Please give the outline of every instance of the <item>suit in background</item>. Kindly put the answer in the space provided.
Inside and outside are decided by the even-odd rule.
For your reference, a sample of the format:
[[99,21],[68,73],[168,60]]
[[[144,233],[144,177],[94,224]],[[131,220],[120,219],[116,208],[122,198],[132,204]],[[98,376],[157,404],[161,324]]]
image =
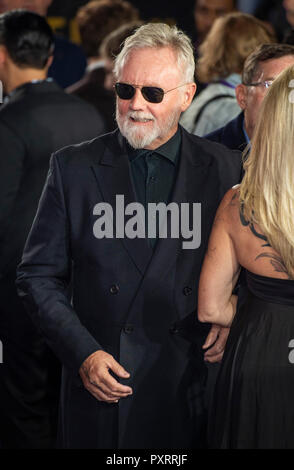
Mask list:
[[54,35],[54,58],[48,72],[48,76],[53,78],[62,88],[65,88],[80,80],[83,76],[87,65],[87,61],[85,55],[79,46],[69,41],[65,38]]
[[[53,445],[56,423],[56,410],[58,402],[60,366],[26,313],[17,295],[15,284],[16,267],[20,260],[24,244],[33,221],[48,170],[50,154],[63,146],[92,138],[104,132],[103,121],[94,108],[75,97],[67,95],[54,81],[48,80],[35,83],[27,83],[14,90],[0,110],[0,134],[1,148],[0,171],[0,338],[3,344],[4,363],[0,365],[0,440],[6,448],[49,447]],[[52,224],[49,218],[47,224]]]
[[89,66],[84,77],[76,83],[66,89],[66,92],[75,95],[92,104],[104,118],[107,132],[113,131],[117,126],[115,119],[115,97],[113,93],[104,88],[105,70],[103,65],[100,65],[93,68],[94,67]]

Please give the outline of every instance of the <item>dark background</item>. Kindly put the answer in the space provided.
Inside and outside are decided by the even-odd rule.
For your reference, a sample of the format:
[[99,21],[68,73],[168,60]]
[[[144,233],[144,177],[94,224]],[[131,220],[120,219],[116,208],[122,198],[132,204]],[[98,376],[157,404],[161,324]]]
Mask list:
[[[162,20],[170,24],[175,23],[189,35],[193,35],[193,12],[194,0],[183,0],[179,1],[171,0],[129,0],[140,12],[141,19],[145,21]],[[70,26],[71,21],[74,17],[78,8],[86,3],[90,0],[54,0],[48,12],[48,17],[62,17],[66,19],[66,26],[58,29],[73,40],[77,42],[77,38],[74,34]]]

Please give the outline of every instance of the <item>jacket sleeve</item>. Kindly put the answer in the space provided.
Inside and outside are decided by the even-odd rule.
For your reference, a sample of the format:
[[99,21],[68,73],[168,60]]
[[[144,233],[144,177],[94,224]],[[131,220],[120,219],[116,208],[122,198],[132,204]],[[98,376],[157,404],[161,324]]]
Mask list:
[[69,233],[69,225],[63,192],[61,175],[57,156],[53,154],[46,183],[40,201],[37,213],[26,244],[21,262],[18,268],[17,284],[18,292],[34,322],[40,329],[49,345],[66,367],[76,373],[83,362],[88,356],[101,347],[80,321],[70,302],[69,290],[71,275],[71,259]]

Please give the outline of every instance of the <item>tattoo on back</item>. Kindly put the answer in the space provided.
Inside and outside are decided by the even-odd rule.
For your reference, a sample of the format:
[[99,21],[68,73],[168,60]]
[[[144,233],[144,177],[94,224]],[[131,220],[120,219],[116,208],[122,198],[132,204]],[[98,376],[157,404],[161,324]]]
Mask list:
[[[288,273],[282,259],[279,255],[273,253],[267,252],[266,253],[262,253],[255,258],[255,261],[261,258],[269,258],[271,264],[276,272],[279,272],[284,273],[288,275]],[[266,236],[258,232],[255,228],[253,223],[249,221],[246,220],[244,216],[244,210],[243,203],[241,203],[240,210],[240,218],[242,225],[246,227],[249,226],[249,227],[251,231],[257,238],[261,239],[267,243],[261,245],[262,248],[267,247],[271,247],[271,245],[269,244]]]
[[[284,273],[288,275],[288,273],[284,264],[282,258],[275,254],[271,253],[263,253],[259,255],[254,259],[256,260],[260,258],[269,258],[270,260],[270,262],[276,272],[279,272]],[[290,275],[289,278],[290,280]]]
[[257,237],[267,242],[267,243],[262,245],[262,247],[270,247],[270,245],[267,240],[267,237],[262,234],[261,234],[258,232],[256,230],[253,223],[249,221],[246,220],[244,216],[244,207],[243,203],[241,203],[240,210],[240,219],[243,226],[249,226],[250,229],[253,234]]

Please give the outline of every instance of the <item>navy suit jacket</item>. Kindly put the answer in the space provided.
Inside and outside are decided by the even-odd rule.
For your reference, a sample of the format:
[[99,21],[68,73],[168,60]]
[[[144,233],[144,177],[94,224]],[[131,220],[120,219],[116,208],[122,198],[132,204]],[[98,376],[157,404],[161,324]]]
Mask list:
[[224,145],[231,149],[243,151],[247,144],[246,138],[243,129],[244,114],[242,111],[236,118],[232,120],[223,127],[205,136],[206,139],[223,144]]

